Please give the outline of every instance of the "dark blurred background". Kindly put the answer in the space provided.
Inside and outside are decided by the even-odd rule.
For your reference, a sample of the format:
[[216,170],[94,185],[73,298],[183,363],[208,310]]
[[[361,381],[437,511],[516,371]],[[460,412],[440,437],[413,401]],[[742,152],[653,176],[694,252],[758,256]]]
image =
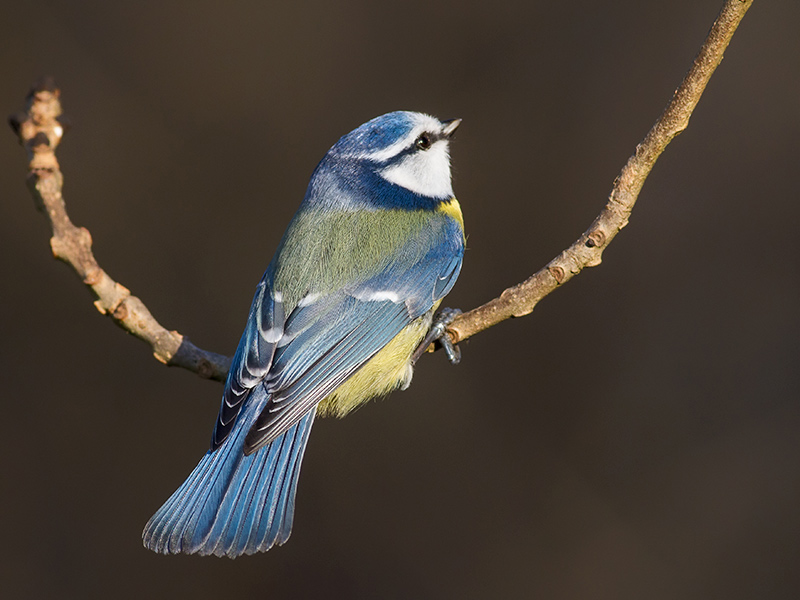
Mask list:
[[[798,255],[799,4],[756,1],[684,133],[667,149],[646,184],[629,225],[605,253],[604,261],[543,301],[531,316],[494,327],[466,343],[461,367],[450,367],[440,352],[421,361],[412,387],[340,421],[317,421],[300,480],[294,532],[287,546],[240,560],[158,556],[141,548],[140,529],[206,451],[222,386],[156,363],[146,347],[100,316],[72,272],[49,257],[48,232],[25,187],[25,159],[10,130],[0,137],[0,273],[3,279],[0,354],[4,394],[0,577],[6,598],[382,598],[727,599],[800,597],[800,343]],[[464,208],[469,236],[465,267],[447,304],[471,309],[538,269],[576,238],[599,211],[620,168],[669,100],[723,3],[719,0],[656,2],[157,2],[62,1],[5,3],[0,28],[3,112],[20,111],[29,85],[42,74],[54,75],[73,126],[59,151],[71,217],[90,229],[101,266],[145,301],[159,320],[209,350],[233,353],[255,287],[320,158],[338,137],[376,115],[400,108],[465,119],[452,149],[456,191]]]

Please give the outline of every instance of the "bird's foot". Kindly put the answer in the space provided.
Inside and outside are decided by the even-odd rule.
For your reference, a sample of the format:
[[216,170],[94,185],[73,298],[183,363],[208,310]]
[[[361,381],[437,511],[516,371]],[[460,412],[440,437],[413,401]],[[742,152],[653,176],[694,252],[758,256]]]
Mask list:
[[443,308],[434,316],[430,329],[427,334],[417,348],[412,356],[412,364],[416,362],[432,343],[438,342],[444,350],[447,357],[451,364],[455,365],[459,363],[461,358],[461,353],[459,347],[453,343],[446,331],[447,327],[463,312],[459,309]]

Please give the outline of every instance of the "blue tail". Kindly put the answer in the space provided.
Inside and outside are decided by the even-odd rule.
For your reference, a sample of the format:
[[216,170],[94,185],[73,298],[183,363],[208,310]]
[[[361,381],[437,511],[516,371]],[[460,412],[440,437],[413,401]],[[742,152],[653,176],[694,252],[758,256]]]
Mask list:
[[286,542],[291,532],[297,481],[302,459],[315,414],[314,409],[285,433],[250,456],[244,456],[243,448],[246,435],[266,401],[266,397],[246,407],[226,441],[214,451],[208,451],[188,478],[146,524],[143,534],[144,545],[154,551],[167,554],[182,553],[234,557],[268,550],[274,545]]

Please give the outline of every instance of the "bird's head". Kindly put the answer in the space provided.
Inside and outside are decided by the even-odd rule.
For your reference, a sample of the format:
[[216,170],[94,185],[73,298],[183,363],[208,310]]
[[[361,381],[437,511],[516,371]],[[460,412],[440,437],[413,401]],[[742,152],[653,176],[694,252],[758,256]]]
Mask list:
[[416,195],[438,199],[448,199],[453,197],[450,168],[449,141],[461,121],[457,119],[443,121],[422,113],[402,111],[396,111],[374,118],[341,138],[329,151],[318,170],[336,172],[340,176],[359,179],[377,175],[379,181],[398,186]]

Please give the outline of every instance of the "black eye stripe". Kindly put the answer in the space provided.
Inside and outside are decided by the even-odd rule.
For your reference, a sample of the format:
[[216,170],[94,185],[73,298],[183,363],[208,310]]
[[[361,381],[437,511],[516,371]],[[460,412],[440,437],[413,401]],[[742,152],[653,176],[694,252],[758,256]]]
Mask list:
[[414,143],[414,149],[425,150],[429,149],[432,145],[444,137],[438,132],[434,132],[426,131],[420,134],[416,139]]
[[[447,136],[443,135],[438,132],[424,131],[417,136],[412,143],[401,150],[395,155],[380,161],[374,161],[384,167],[398,163],[408,156],[427,150],[440,140],[447,139]],[[425,147],[420,147],[420,140],[424,135],[428,138],[429,144]]]

